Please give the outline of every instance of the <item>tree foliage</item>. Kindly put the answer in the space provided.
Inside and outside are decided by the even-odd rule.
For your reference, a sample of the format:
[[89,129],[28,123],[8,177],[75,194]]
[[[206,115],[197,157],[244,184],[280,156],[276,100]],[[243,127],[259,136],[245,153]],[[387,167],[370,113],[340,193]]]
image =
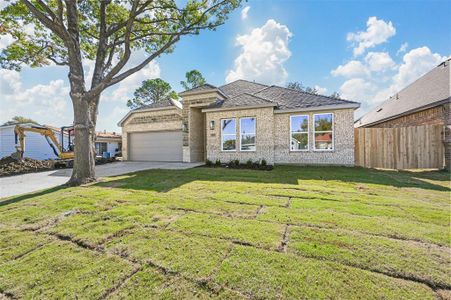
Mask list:
[[334,92],[329,96],[332,98],[337,99],[341,99],[341,97],[340,93],[335,91],[336,92]]
[[143,81],[141,86],[135,90],[133,99],[128,100],[127,105],[129,108],[134,109],[150,104],[157,102],[164,101],[172,99],[177,99],[178,97],[176,92],[172,90],[172,88],[169,83],[159,78]]
[[[313,94],[319,94],[318,89],[314,87],[311,87],[305,86],[300,82],[295,81],[287,83],[286,87],[292,89],[303,92],[305,92]],[[341,95],[338,92],[334,91],[329,97],[337,99],[341,99]]]
[[[10,35],[14,41],[0,52],[0,67],[19,70],[25,65],[37,67],[53,64],[67,67],[70,86],[70,96],[73,104],[75,136],[76,141],[74,169],[69,184],[77,185],[95,180],[94,168],[95,158],[95,149],[94,145],[98,108],[101,93],[106,89],[142,69],[152,61],[161,55],[173,51],[175,45],[184,35],[197,35],[203,30],[213,30],[225,22],[229,13],[240,5],[241,0],[190,0],[186,1],[168,0],[18,0],[6,2],[6,6],[0,11],[0,36]],[[87,61],[91,61],[94,67],[90,72],[92,76],[89,80],[85,68]]]
[[185,77],[186,77],[186,81],[181,81],[180,83],[186,91],[187,90],[192,89],[205,84],[206,82],[205,78],[203,76],[200,71],[196,70],[193,70],[186,72]]
[[31,123],[36,124],[40,124],[32,119],[21,116],[15,116],[9,121],[5,122],[2,126],[5,126],[17,124]]

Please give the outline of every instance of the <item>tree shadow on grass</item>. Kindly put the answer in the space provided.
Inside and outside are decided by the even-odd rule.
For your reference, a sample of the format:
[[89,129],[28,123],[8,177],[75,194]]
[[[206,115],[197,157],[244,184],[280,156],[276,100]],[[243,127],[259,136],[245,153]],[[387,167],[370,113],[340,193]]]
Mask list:
[[22,195],[16,196],[12,196],[4,199],[4,200],[0,199],[0,207],[11,204],[23,201],[32,198],[41,196],[55,192],[62,189],[66,188],[63,184],[59,186],[43,190],[37,192],[33,192]]
[[388,171],[351,167],[309,166],[277,166],[271,171],[243,170],[201,167],[185,170],[165,170],[157,169],[144,171],[117,176],[109,177],[108,181],[95,184],[99,186],[114,188],[167,192],[173,189],[194,181],[203,181],[230,182],[241,182],[298,185],[302,185],[302,181],[307,180],[338,181],[340,182],[383,185],[401,188],[416,188],[440,191],[451,191],[449,187],[440,184],[436,184],[432,181],[448,181],[446,172],[438,171],[422,172]]

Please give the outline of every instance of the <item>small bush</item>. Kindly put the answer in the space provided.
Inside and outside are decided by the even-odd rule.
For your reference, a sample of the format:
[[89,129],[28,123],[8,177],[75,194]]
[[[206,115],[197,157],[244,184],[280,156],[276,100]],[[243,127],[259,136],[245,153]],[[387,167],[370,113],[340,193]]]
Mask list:
[[261,162],[261,166],[266,167],[267,165],[267,161],[264,159],[262,159]]
[[210,160],[208,159],[205,161],[206,165],[206,166],[211,167],[213,166],[213,162]]
[[246,161],[246,167],[251,168],[252,168],[253,163],[251,159],[250,159]]
[[234,163],[236,167],[239,167],[240,163],[241,162],[237,159],[233,161],[235,162]]
[[221,165],[221,162],[218,158],[215,162],[215,166],[218,167],[222,166]]

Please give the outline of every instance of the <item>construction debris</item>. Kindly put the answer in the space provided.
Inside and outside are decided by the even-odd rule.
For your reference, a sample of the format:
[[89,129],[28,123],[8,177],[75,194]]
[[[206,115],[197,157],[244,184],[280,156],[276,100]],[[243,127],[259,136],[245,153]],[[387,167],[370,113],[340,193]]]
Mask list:
[[54,160],[46,160],[42,161],[29,158],[25,158],[21,161],[17,160],[10,156],[0,158],[0,177],[14,175],[50,170],[54,169]]

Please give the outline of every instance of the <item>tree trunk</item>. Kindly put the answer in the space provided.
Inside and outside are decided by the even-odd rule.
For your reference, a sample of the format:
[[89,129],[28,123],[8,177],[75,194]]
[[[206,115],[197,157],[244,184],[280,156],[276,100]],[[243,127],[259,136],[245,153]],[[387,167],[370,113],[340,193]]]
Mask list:
[[95,137],[96,139],[95,131],[97,115],[97,99],[87,99],[72,97],[74,112],[74,121],[75,137],[74,141],[75,145],[74,150],[75,157],[72,175],[70,180],[65,184],[69,186],[76,186],[96,181],[95,172]]

